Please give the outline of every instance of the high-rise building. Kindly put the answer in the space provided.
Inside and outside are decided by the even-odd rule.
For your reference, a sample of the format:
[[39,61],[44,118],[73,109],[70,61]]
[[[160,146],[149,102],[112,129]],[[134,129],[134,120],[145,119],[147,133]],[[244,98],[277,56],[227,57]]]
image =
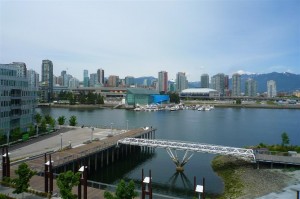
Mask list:
[[201,77],[201,88],[209,88],[209,75],[207,74],[202,74]]
[[149,85],[148,79],[144,79],[143,82],[143,86],[148,87]]
[[77,88],[79,87],[79,80],[76,78],[72,77],[71,79],[70,77],[69,84],[69,88],[74,88],[72,89]]
[[185,74],[184,72],[178,72],[176,76],[176,91],[179,92],[180,92],[185,89],[188,88],[186,75]]
[[20,77],[27,77],[27,71],[26,64],[23,62],[13,62],[12,64],[17,67],[17,75]]
[[61,72],[61,76],[63,76],[68,73],[64,70],[62,71]]
[[168,91],[168,73],[165,71],[160,71],[158,74],[158,81],[157,90],[160,92],[167,93]]
[[100,69],[97,70],[97,76],[98,80],[97,78],[98,83],[100,83],[103,87],[105,83],[104,74],[104,70],[100,68]]
[[27,70],[27,76],[29,87],[30,87],[36,90],[37,92],[39,85],[39,74],[35,71],[31,69],[29,70]]
[[249,78],[251,79],[246,80],[245,85],[245,96],[253,97],[257,96],[257,82],[253,79]]
[[128,87],[135,85],[135,78],[131,76],[126,76],[125,79],[125,86]]
[[224,96],[225,92],[225,75],[222,73],[218,73],[220,74],[215,75],[211,78],[212,88],[218,91],[219,93],[220,91],[220,95],[223,96]]
[[97,77],[97,73],[94,73],[90,74],[90,79],[89,83],[90,87],[95,87],[95,86],[98,82]]
[[108,79],[108,86],[111,87],[118,87],[119,85],[119,76],[111,75],[110,75]]
[[241,96],[241,75],[237,73],[234,73],[232,76],[232,96]]
[[89,81],[88,70],[84,70],[83,79],[83,86],[85,87],[89,87]]
[[27,77],[22,75],[19,70],[21,68],[16,64],[0,64],[0,101],[0,116],[0,135],[6,135],[8,143],[9,142],[10,134],[11,130],[19,129],[23,132],[26,132],[29,127],[33,124],[33,118],[35,113],[36,101],[37,97],[36,94],[36,90],[31,88],[29,85]]
[[274,80],[271,80],[267,81],[267,96],[270,97],[276,97],[277,95],[276,82]]
[[69,74],[65,74],[63,77],[64,83],[63,81],[63,86],[68,87],[69,87],[69,82],[72,77],[73,76]]
[[224,75],[224,88],[225,90],[229,90],[229,76],[228,75]]
[[52,98],[53,92],[53,65],[52,61],[48,60],[43,60],[42,63],[42,71],[41,88],[41,96],[40,96],[41,101],[46,102],[50,102]]

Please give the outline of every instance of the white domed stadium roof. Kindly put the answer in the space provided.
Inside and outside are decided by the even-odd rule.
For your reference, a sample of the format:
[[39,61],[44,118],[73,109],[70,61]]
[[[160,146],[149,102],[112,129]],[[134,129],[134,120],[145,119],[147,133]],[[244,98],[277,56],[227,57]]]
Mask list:
[[180,92],[183,93],[206,93],[213,92],[217,92],[217,90],[208,88],[191,88],[189,89],[185,89]]

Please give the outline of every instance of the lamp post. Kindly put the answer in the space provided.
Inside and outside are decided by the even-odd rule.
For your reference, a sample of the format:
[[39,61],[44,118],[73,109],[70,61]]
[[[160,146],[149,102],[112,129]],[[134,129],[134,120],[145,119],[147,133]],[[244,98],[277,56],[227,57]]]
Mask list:
[[61,139],[61,148],[60,148],[62,151],[62,139],[63,133],[60,133]]
[[91,127],[91,143],[93,140],[93,135],[94,127]]
[[113,123],[111,123],[111,135],[113,135]]
[[83,166],[78,170],[81,174],[80,179],[78,186],[78,199],[81,199],[82,197],[81,185],[83,185],[83,199],[87,199],[87,166]]
[[38,137],[38,132],[39,134],[38,130],[39,132],[39,126],[37,122],[36,129],[36,137]]

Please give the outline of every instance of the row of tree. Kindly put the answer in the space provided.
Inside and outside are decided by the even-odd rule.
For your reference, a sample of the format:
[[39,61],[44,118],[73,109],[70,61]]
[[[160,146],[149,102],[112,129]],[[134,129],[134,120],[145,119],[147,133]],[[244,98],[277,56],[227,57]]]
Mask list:
[[[30,179],[37,173],[30,169],[26,163],[21,163],[18,168],[15,172],[17,177],[13,179],[8,178],[4,179],[5,182],[11,184],[16,188],[12,193],[21,194],[23,199],[24,192],[28,192],[29,185]],[[57,179],[57,184],[62,199],[76,199],[77,195],[72,193],[73,187],[78,185],[80,181],[81,172],[74,173],[70,170],[64,173],[60,173]],[[130,199],[134,198],[138,195],[135,189],[135,183],[131,180],[127,185],[124,180],[121,180],[118,185],[115,194],[110,193],[112,192],[105,191],[104,196],[107,199]]]
[[104,97],[99,94],[91,92],[88,92],[88,94],[83,93],[85,92],[80,92],[79,94],[75,95],[71,92],[61,91],[58,95],[58,97],[54,99],[57,100],[67,100],[69,101],[71,105],[73,105],[77,103],[82,104],[104,104]]
[[[20,128],[20,127],[15,128],[10,131],[9,140],[9,142],[12,142],[17,141],[24,138],[24,134],[26,138],[27,138],[31,137],[37,134],[37,131],[40,135],[42,133],[49,132],[52,130],[54,130],[57,123],[58,121],[58,125],[63,125],[67,122],[65,116],[61,116],[56,120],[48,114],[44,116],[43,116],[39,113],[37,113],[34,117],[36,125],[30,124],[26,132],[22,132]],[[77,117],[73,115],[69,118],[69,122],[68,120],[70,126],[76,126],[77,124]],[[4,133],[0,132],[0,145],[8,143],[7,142],[7,137]]]

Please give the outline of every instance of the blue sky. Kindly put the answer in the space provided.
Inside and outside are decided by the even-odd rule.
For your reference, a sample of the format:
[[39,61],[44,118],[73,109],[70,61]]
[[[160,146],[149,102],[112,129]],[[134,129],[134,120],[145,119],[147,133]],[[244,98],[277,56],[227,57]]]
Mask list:
[[57,1],[43,0],[39,1],[17,0],[0,0],[0,63],[10,63],[14,61],[21,61],[26,63],[28,68],[41,72],[41,64],[43,59],[49,59],[53,61],[55,75],[59,75],[62,69],[81,80],[85,69],[94,74],[98,68],[104,68],[105,76],[112,75],[119,75],[121,79],[128,75],[137,77],[144,76],[157,76],[158,72],[162,70],[168,71],[170,80],[175,78],[177,72],[186,72],[189,81],[199,81],[201,74],[206,73],[213,75],[220,72],[230,75],[238,71],[253,73],[284,72],[292,72],[300,75],[300,0],[236,0],[160,1],[125,1],[67,0]]

